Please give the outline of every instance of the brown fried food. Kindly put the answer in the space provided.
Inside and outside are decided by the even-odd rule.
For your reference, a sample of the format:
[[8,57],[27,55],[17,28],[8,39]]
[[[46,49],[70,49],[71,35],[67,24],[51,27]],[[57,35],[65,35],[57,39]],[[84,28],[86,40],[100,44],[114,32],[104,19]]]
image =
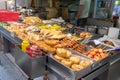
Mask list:
[[81,65],[77,64],[73,64],[71,67],[73,70],[78,71],[83,69],[84,67]]
[[103,43],[111,46],[114,46],[113,42],[106,40],[102,42],[105,42]]
[[56,50],[56,49],[48,45],[43,41],[35,41],[37,42],[33,42],[40,47],[40,49],[44,50],[42,51],[51,52],[55,52]]
[[59,43],[59,40],[44,40],[44,42],[48,45],[53,46]]
[[64,59],[60,62],[66,66],[71,67],[72,63],[72,61],[68,59]]
[[78,64],[80,61],[80,57],[78,56],[74,56],[70,57],[70,59],[74,64]]
[[60,61],[64,59],[63,57],[59,56],[56,54],[55,53],[54,58],[59,61]]
[[90,65],[92,63],[88,60],[82,60],[82,62],[81,60],[79,64],[83,66],[84,67],[86,67]]
[[65,58],[67,55],[67,50],[63,48],[58,48],[57,47],[56,52],[57,55]]

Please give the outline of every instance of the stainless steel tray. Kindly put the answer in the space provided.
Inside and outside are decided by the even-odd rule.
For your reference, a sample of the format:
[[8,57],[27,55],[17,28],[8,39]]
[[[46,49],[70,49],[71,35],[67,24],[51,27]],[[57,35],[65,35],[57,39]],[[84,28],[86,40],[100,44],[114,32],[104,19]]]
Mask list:
[[101,61],[96,61],[93,59],[86,56],[85,55],[75,51],[71,50],[72,52],[84,57],[89,58],[87,59],[93,60],[94,63],[91,65],[91,69],[94,70],[107,63],[109,63],[110,57],[110,56],[107,57],[100,60]]
[[36,58],[32,58],[27,54],[22,51],[18,46],[15,46],[15,47],[11,49],[11,53],[10,53],[15,59],[15,63],[28,75],[26,76],[30,76],[28,77],[32,79],[39,77],[43,75],[45,71],[46,57],[47,56],[43,56]]
[[[64,65],[60,62],[56,60],[56,59],[49,55],[48,54],[48,59],[47,66],[54,71],[60,75],[66,80],[77,80],[86,75],[92,71],[92,65],[88,66],[83,69],[79,71],[75,71],[68,67]],[[92,63],[93,65],[94,61],[93,60],[87,57],[80,55],[77,56],[81,56],[79,57],[83,60],[90,60]],[[73,53],[72,51],[73,55],[77,55],[74,51]]]

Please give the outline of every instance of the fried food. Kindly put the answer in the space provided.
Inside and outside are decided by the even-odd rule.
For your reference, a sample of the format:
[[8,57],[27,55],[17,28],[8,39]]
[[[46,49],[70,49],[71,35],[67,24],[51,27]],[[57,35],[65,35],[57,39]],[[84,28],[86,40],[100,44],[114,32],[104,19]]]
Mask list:
[[27,17],[26,18],[23,22],[29,25],[37,25],[41,23],[42,21],[39,17],[31,16]]
[[78,56],[74,56],[70,57],[70,59],[74,64],[78,64],[80,61],[80,57]]
[[66,58],[70,58],[72,55],[72,53],[71,52],[67,50]]
[[59,56],[55,54],[54,57],[56,60],[61,61],[65,58]]
[[34,43],[39,46],[39,48],[43,50],[43,51],[50,52],[51,53],[52,51],[52,53],[56,51],[56,49],[48,45],[43,41],[38,41],[34,42]]
[[57,47],[56,52],[57,55],[65,58],[67,55],[67,50],[63,48],[58,48]]
[[90,50],[83,55],[85,55],[89,57],[90,58],[92,58],[96,61],[98,61],[108,56],[110,54],[105,53],[103,49],[99,48],[94,48]]
[[51,46],[53,46],[59,43],[59,40],[44,40],[46,44],[47,44]]
[[104,43],[104,44],[112,46],[114,46],[113,42],[107,40],[103,41]]
[[88,32],[82,32],[81,34],[80,32],[80,37],[83,38],[89,38],[93,36]]
[[71,67],[73,70],[78,71],[83,69],[84,67],[81,65],[77,64],[73,64]]
[[64,59],[60,62],[66,66],[71,67],[72,63],[72,61],[68,59]]
[[81,60],[79,64],[83,66],[84,67],[86,67],[90,65],[92,63],[88,60]]

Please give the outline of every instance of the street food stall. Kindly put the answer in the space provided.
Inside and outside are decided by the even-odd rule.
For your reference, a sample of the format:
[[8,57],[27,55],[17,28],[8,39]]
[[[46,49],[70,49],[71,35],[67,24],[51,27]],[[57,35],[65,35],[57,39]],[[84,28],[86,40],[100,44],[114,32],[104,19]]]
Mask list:
[[[34,16],[26,17],[27,18],[23,21],[19,22],[18,21],[14,21],[10,22],[10,21],[5,22],[1,22],[0,31],[0,35],[1,33],[4,48],[3,50],[3,54],[1,54],[1,58],[0,61],[2,65],[7,64],[8,59],[10,64],[15,66],[18,72],[19,71],[26,80],[30,80],[35,79],[41,77],[46,77],[50,79],[51,80],[52,77],[56,77],[53,79],[58,80],[92,80],[94,79],[107,80],[109,71],[110,65],[113,60],[113,58],[117,60],[120,56],[119,51],[119,44],[120,44],[119,40],[110,38],[109,36],[105,36],[102,34],[97,34],[87,31],[82,31],[77,35],[75,34],[74,29],[70,24],[65,22],[64,20],[60,18],[56,19],[56,18],[49,20],[43,20],[39,18]],[[73,30],[72,34],[71,30]]]

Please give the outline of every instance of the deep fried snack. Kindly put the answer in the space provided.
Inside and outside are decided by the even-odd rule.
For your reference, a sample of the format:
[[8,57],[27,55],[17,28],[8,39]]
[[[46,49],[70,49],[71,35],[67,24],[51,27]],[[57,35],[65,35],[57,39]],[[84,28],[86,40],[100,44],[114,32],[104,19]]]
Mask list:
[[60,61],[64,59],[64,58],[59,56],[55,54],[54,57],[56,60]]
[[78,64],[80,61],[80,57],[78,56],[74,56],[70,57],[70,59],[74,64]]
[[46,44],[51,45],[49,46],[53,46],[57,44],[58,42],[59,44],[59,40],[44,40]]
[[78,71],[83,69],[84,67],[78,64],[73,64],[71,67],[73,70]]
[[60,62],[66,66],[71,67],[72,63],[72,61],[68,59],[64,59]]

